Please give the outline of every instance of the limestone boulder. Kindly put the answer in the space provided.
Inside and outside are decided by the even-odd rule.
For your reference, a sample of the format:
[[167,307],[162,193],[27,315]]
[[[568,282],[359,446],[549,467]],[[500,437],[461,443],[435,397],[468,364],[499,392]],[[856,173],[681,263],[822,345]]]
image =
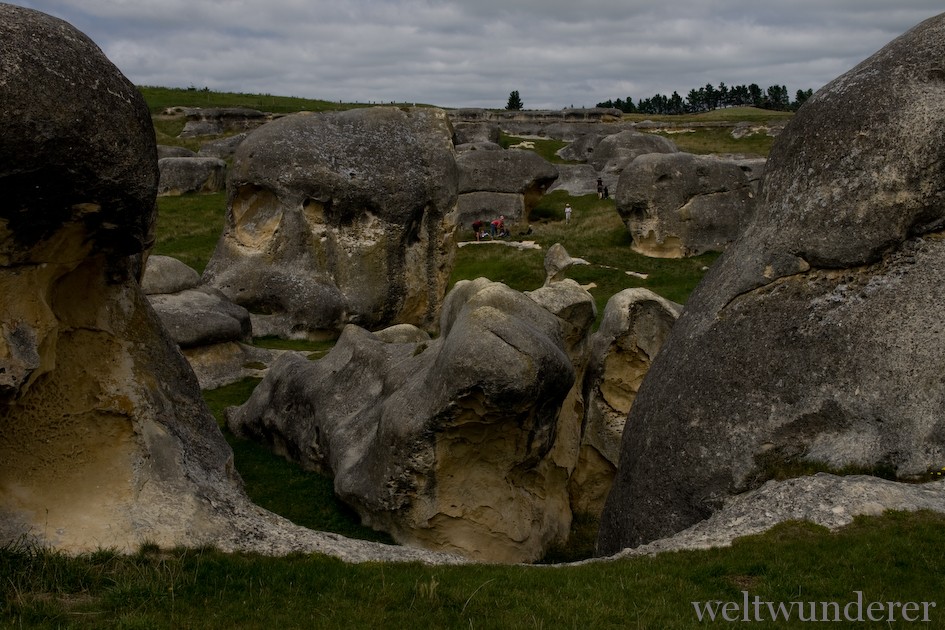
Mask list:
[[655,134],[643,133],[633,130],[625,130],[615,134],[608,134],[595,144],[593,150],[586,159],[599,173],[614,175],[622,173],[638,156],[655,153],[675,153],[679,151],[674,143],[666,138]]
[[760,176],[764,166],[756,160],[727,160],[679,152],[670,154],[649,154],[634,160],[621,175],[616,198],[617,209],[633,239],[633,251],[652,257],[675,258],[694,256],[710,251],[723,251],[745,228],[753,216],[759,200]]
[[438,339],[386,340],[359,327],[348,326],[328,356],[313,362],[290,356],[279,359],[245,405],[228,412],[228,425],[237,433],[267,443],[275,452],[333,476],[336,494],[356,509],[366,523],[391,533],[401,543],[454,552],[474,559],[501,562],[531,561],[541,557],[550,544],[567,536],[571,519],[567,483],[577,455],[581,420],[559,424],[562,403],[575,381],[575,370],[563,344],[561,320],[532,299],[501,284],[481,279],[459,282],[445,300]]
[[146,295],[175,293],[198,287],[200,283],[200,276],[195,270],[179,260],[170,256],[152,255],[147,258],[141,282],[141,288]]
[[251,133],[237,148],[227,185],[227,216],[223,235],[204,273],[204,280],[253,313],[254,334],[302,337],[339,331],[349,322],[375,329],[396,323],[409,323],[423,327],[434,326],[452,266],[458,177],[449,122],[443,111],[431,108],[401,109],[388,106],[324,114],[299,114],[275,120]]
[[225,160],[232,158],[238,146],[247,136],[249,132],[242,132],[236,134],[208,141],[201,145],[196,155],[199,157],[207,157]]
[[211,287],[200,286],[174,293],[149,295],[148,299],[168,333],[181,348],[203,346],[232,341],[251,341],[252,331],[249,312],[242,307],[233,303],[221,292]]
[[11,541],[21,536],[72,551],[113,547],[129,549],[146,540],[169,544],[212,538],[222,531],[223,520],[211,514],[210,502],[242,497],[229,448],[204,405],[191,372],[141,293],[137,280],[141,254],[151,241],[158,173],[154,135],[147,106],[136,89],[85,36],[66,23],[39,12],[0,4],[0,59],[5,88],[0,91],[0,109],[14,114],[0,118],[0,173],[5,193],[0,212],[0,403],[0,539]]
[[188,193],[211,192],[218,192],[224,190],[226,178],[226,164],[222,159],[205,157],[168,157],[159,159],[160,179],[157,193],[162,196],[177,196]]
[[[498,216],[505,216],[508,223],[527,222],[530,211],[558,176],[558,168],[531,150],[510,149],[501,151],[468,151],[458,155],[460,206],[462,210],[458,220],[461,225],[467,225],[477,219],[490,221]],[[500,209],[509,209],[515,213],[495,212]],[[497,207],[489,208],[488,203],[495,203]]]
[[498,144],[500,137],[500,129],[498,123],[494,122],[458,122],[453,124],[454,136],[454,144],[458,146],[463,144],[474,143],[489,143]]
[[771,150],[756,218],[703,279],[652,366],[631,409],[623,437],[620,468],[603,517],[598,546],[604,554],[677,532],[712,514],[728,496],[757,487],[777,471],[798,462],[816,461],[837,469],[849,466],[887,469],[902,477],[921,476],[945,462],[945,386],[945,340],[942,336],[945,262],[945,204],[945,111],[940,107],[945,84],[938,59],[945,55],[945,15],[925,21],[819,91],[788,124]]
[[600,516],[614,479],[620,458],[620,445],[626,419],[641,384],[682,310],[681,306],[667,300],[645,288],[633,288],[621,291],[608,299],[599,328],[589,338],[587,366],[583,384],[586,413],[579,463],[571,480],[572,507],[578,512]]

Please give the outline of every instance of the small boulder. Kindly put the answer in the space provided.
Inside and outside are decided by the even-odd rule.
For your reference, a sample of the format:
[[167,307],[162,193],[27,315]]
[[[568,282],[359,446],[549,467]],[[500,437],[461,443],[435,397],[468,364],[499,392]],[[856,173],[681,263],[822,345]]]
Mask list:
[[169,256],[157,255],[150,255],[147,260],[141,282],[141,287],[146,295],[174,293],[195,288],[200,284],[200,276],[195,270],[179,260]]
[[162,196],[176,196],[189,193],[208,192],[218,192],[225,189],[226,163],[222,160],[215,158],[191,157],[168,157],[159,160],[160,178],[158,194]]

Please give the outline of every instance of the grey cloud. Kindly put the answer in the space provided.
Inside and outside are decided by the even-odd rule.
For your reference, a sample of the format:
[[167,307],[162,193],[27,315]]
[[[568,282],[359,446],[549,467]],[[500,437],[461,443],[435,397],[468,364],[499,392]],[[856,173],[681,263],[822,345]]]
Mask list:
[[743,0],[681,0],[675,3],[632,0],[479,0],[470,3],[457,0],[267,0],[263,11],[258,0],[24,0],[13,2],[62,17],[88,34],[130,79],[137,83],[291,95],[338,100],[424,102],[444,106],[504,107],[509,91],[518,89],[527,108],[591,105],[610,98],[645,98],[657,93],[686,92],[707,83],[786,85],[791,93],[798,89],[817,89],[917,23],[941,11],[936,1],[900,0],[892,6],[887,0],[799,0],[789,3],[747,2]]

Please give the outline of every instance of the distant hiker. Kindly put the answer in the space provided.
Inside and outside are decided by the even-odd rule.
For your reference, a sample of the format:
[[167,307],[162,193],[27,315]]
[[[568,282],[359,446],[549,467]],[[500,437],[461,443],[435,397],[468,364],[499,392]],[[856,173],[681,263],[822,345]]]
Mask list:
[[505,229],[504,222],[504,215],[496,219],[491,222],[490,227],[490,231],[493,236],[507,236],[508,234]]
[[484,222],[478,219],[472,223],[472,229],[474,230],[476,237],[476,241],[480,240],[483,235],[483,230]]
[[572,213],[572,209],[569,203],[567,203],[564,209],[565,218],[566,224],[571,222],[570,221]]
[[597,189],[598,197],[599,199],[603,198],[604,187],[602,178],[597,178]]

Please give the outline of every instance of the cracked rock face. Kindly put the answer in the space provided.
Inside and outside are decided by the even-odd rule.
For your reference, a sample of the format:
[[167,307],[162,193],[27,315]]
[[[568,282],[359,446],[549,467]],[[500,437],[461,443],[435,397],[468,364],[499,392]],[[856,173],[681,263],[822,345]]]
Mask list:
[[945,463],[945,342],[941,304],[945,303],[945,202],[945,70],[945,16],[922,23],[817,93],[798,113],[771,150],[756,220],[722,257],[694,293],[638,393],[623,435],[620,469],[604,513],[597,549],[602,555],[671,534],[709,516],[727,496],[759,486],[777,467],[808,459],[834,466],[889,467],[902,476],[920,475]]
[[452,264],[458,177],[450,125],[445,113],[438,109],[378,107],[326,114],[287,116],[258,128],[239,145],[228,173],[228,206],[225,229],[203,278],[252,313],[254,334],[293,337],[317,336],[328,331],[339,331],[349,322],[373,329],[399,322],[432,327],[445,292]]

